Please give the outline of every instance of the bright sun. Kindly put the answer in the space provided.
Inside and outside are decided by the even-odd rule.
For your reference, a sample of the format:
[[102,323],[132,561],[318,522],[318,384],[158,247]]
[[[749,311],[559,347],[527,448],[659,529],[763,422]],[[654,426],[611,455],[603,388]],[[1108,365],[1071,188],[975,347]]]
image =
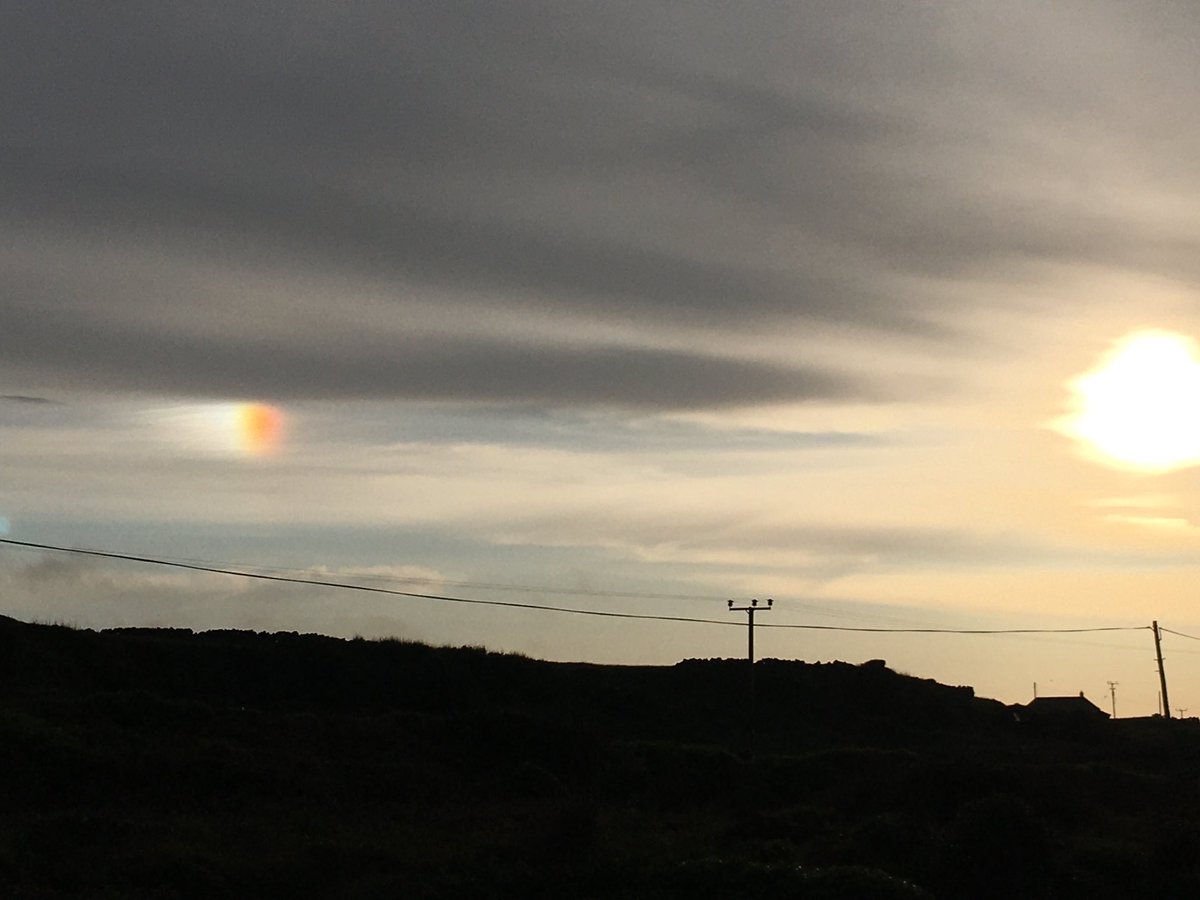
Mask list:
[[1105,462],[1123,467],[1158,472],[1200,464],[1200,361],[1195,340],[1166,331],[1139,331],[1124,337],[1096,368],[1071,382],[1076,412],[1060,423],[1060,430],[1082,442],[1086,448]]

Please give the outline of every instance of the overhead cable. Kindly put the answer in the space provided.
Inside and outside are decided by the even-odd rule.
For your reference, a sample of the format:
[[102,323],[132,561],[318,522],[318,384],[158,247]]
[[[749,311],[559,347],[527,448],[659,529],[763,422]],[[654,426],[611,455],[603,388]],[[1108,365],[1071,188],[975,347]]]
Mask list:
[[1194,640],[1200,641],[1200,637],[1188,634],[1164,627],[1160,626],[1159,630],[1162,632],[1166,632],[1178,636]]
[[[634,613],[460,597],[398,590],[331,580],[302,578],[175,561],[145,556],[0,538],[0,544],[18,547],[124,561],[280,583],[315,586],[443,602],[522,609],[611,618],[676,622],[742,627],[741,623],[733,620]],[[1010,634],[1069,634],[1148,630],[1151,626],[1121,626],[1070,628],[959,629],[947,628],[892,628],[771,622],[762,624],[758,627],[785,629],[865,633],[995,635]]]

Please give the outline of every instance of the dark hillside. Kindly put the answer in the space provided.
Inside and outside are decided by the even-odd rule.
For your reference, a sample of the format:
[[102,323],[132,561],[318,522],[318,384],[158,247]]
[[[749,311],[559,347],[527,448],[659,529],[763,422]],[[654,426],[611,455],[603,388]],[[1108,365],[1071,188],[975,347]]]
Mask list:
[[[473,648],[438,648],[398,641],[347,641],[313,634],[212,631],[195,634],[185,629],[117,629],[98,633],[0,619],[0,676],[7,691],[106,692],[140,690],[226,706],[322,710],[365,713],[399,709],[429,713],[506,710],[551,717],[610,736],[714,742],[737,748],[746,728],[749,690],[747,665],[741,660],[688,660],[672,667],[637,667],[545,662]],[[811,741],[814,728],[820,735],[870,733],[872,741],[923,742],[940,729],[982,728],[1008,719],[1000,703],[975,699],[970,688],[954,688],[893,673],[880,660],[860,666],[763,660],[757,666],[758,717],[763,738],[785,750],[793,740]]]
[[[16,897],[369,897],[882,898],[921,897],[1124,898],[1151,888],[1164,897],[1192,896],[1199,887],[1196,762],[1200,739],[1194,724],[1145,720],[1081,728],[1018,724],[1004,707],[967,689],[899,675],[878,661],[858,666],[765,660],[756,667],[757,716],[752,724],[748,666],[738,660],[690,660],[667,667],[615,667],[544,662],[472,648],[442,649],[395,641],[345,641],[314,635],[139,629],[93,632],[0,619],[0,894]],[[753,723],[757,756],[747,756]]]

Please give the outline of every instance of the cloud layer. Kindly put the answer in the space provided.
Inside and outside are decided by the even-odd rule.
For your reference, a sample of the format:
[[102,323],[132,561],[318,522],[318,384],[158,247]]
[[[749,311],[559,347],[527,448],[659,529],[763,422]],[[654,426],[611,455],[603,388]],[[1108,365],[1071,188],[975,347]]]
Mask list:
[[[977,282],[1018,282],[1040,266],[1108,265],[1172,277],[1196,277],[1194,213],[1170,198],[1191,194],[1197,135],[1189,37],[1198,26],[1168,6],[928,4],[799,5],[648,4],[637,12],[584,4],[290,3],[268,8],[216,2],[195,10],[134,3],[99,13],[71,3],[10,3],[0,22],[0,183],[2,378],[22,386],[82,386],[198,395],[479,400],[675,409],[811,400],[880,399],[881,387],[851,376],[858,360],[820,358],[820,336],[830,328],[853,333],[875,353],[961,340]],[[769,363],[729,347],[730,335],[794,333],[795,360]],[[888,396],[924,396],[922,380],[892,379]],[[573,334],[571,342],[542,340],[548,321]]]

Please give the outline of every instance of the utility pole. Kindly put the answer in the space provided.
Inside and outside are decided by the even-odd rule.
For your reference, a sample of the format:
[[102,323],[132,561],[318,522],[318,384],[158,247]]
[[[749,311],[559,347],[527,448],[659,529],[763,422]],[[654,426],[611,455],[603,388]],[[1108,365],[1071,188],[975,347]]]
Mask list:
[[770,610],[773,606],[773,599],[767,599],[764,606],[759,606],[759,599],[752,599],[749,605],[742,607],[735,607],[733,599],[728,601],[729,611],[746,612],[748,617],[748,651],[747,655],[749,674],[749,714],[750,718],[748,739],[749,747],[749,756],[753,758],[755,749],[756,717],[756,707],[754,639],[754,620],[755,612]]
[[1107,681],[1110,689],[1112,708],[1112,718],[1116,719],[1115,690],[1116,686],[1118,686],[1119,682]]
[[1157,661],[1161,690],[1161,704],[1164,717],[1170,719],[1171,717],[1168,696],[1167,685],[1161,648],[1161,642],[1160,629],[1157,620],[1153,620],[1152,627],[1154,637]]
[[765,607],[759,607],[759,599],[753,599],[749,605],[744,607],[735,607],[732,600],[728,601],[728,607],[730,611],[745,611],[748,615],[748,659],[752,672],[754,661],[754,615],[756,611],[765,611],[773,608],[773,599],[767,599]]
[[1037,688],[1037,681],[1033,682],[1033,695],[1034,699],[1037,699],[1038,695]]
[[1178,713],[1178,717],[1182,720],[1184,718],[1184,714],[1188,708],[1176,708],[1176,712]]

